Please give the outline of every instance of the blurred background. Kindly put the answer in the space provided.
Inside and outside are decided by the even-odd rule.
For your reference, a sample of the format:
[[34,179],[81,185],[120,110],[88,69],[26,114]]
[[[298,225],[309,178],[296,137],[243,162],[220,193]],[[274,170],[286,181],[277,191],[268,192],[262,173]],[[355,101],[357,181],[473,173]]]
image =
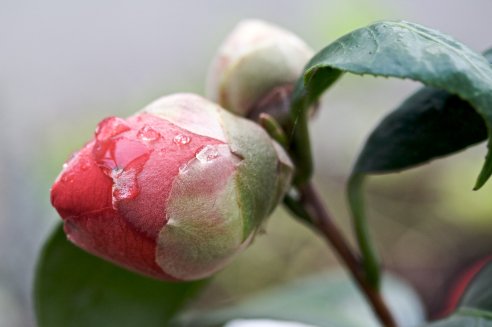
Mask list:
[[[31,299],[32,280],[36,259],[44,240],[59,218],[49,202],[49,189],[65,160],[91,136],[98,121],[109,115],[127,116],[162,95],[183,91],[203,94],[204,81],[209,62],[223,39],[238,21],[244,18],[261,18],[293,30],[317,51],[345,33],[381,19],[403,19],[423,24],[451,35],[480,52],[492,45],[492,2],[488,0],[459,1],[437,0],[387,0],[221,1],[217,0],[201,1],[25,1],[1,0],[0,6],[0,327],[34,326]],[[404,173],[371,178],[368,189],[368,203],[373,235],[389,269],[407,278],[418,290],[427,305],[429,314],[439,311],[442,296],[455,274],[468,263],[492,250],[492,182],[478,192],[471,191],[485,154],[485,145],[481,144],[459,154]],[[312,129],[317,169],[315,181],[322,191],[330,209],[347,234],[351,233],[344,195],[345,182],[351,166],[368,133],[383,116],[420,85],[415,83],[390,79],[360,78],[347,75],[328,92]],[[314,234],[279,209],[268,223],[265,235],[228,268],[219,274],[205,295],[215,298],[214,305],[229,303],[263,288],[336,265],[336,258]]]

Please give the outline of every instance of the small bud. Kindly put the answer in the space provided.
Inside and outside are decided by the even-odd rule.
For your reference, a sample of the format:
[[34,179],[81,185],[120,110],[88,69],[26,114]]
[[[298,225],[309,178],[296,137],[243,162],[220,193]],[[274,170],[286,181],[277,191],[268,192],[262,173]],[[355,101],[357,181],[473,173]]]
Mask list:
[[[209,70],[207,81],[207,96],[228,110],[245,117],[257,116],[260,114],[255,112],[255,106],[259,103],[265,107],[265,99],[269,101],[274,100],[279,101],[278,105],[283,106],[286,98],[289,101],[293,83],[300,77],[304,67],[308,61],[313,55],[313,51],[299,38],[290,32],[273,25],[257,20],[247,20],[238,24],[221,46]],[[281,118],[274,112],[268,113],[276,118]]]
[[69,160],[53,185],[50,200],[64,221],[64,228],[69,240],[91,253],[142,274],[165,280],[192,280],[206,277],[221,269],[239,252],[249,244],[265,219],[277,205],[289,186],[293,168],[289,159],[281,147],[270,138],[261,127],[248,120],[233,115],[213,103],[193,94],[179,94],[161,98],[127,119],[111,117],[99,123],[94,138]]

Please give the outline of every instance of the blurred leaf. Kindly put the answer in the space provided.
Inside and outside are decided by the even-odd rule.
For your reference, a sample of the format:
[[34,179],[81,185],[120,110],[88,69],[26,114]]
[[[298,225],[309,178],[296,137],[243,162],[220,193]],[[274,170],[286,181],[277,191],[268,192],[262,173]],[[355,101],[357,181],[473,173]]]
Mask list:
[[[370,135],[359,156],[354,169],[354,173],[365,173],[388,172],[399,170],[423,163],[437,157],[458,151],[468,146],[487,139],[487,128],[482,118],[469,103],[445,91],[429,87],[424,87],[410,97],[398,108],[383,119]],[[492,63],[492,48],[483,54]]]
[[47,327],[128,326],[162,327],[167,325],[174,316],[204,285],[206,281],[179,283],[163,282],[140,276],[122,269],[87,253],[77,248],[68,242],[60,225],[46,244],[38,264],[35,285],[35,304],[38,326]]
[[[329,87],[346,71],[356,74],[403,78],[409,78],[456,95],[468,102],[483,118],[491,136],[492,122],[492,68],[484,57],[446,35],[419,25],[401,21],[396,22],[387,21],[376,23],[349,33],[322,50],[309,62],[305,69],[304,80],[297,83],[293,98],[295,114],[301,116],[321,95]],[[492,155],[490,150],[476,184],[477,189],[483,185],[492,173]]]
[[425,327],[471,327],[475,326],[480,327],[492,327],[492,320],[484,318],[471,316],[465,316],[459,314],[453,315],[448,318],[435,322],[425,325]]
[[[184,326],[220,326],[232,320],[239,319],[267,319],[299,322],[324,327],[377,327],[379,323],[373,314],[367,303],[353,283],[343,275],[339,273],[331,273],[293,282],[289,284],[259,294],[235,306],[208,312],[192,312],[183,316],[181,320]],[[394,278],[386,278],[383,284],[383,293],[401,326],[415,326],[422,323],[423,317],[422,307],[414,292],[407,286]]]
[[[489,311],[489,318],[492,318],[492,265],[491,260],[489,257],[484,265],[484,267],[480,271],[473,279],[467,288],[461,299],[459,306],[461,308],[470,308],[476,310],[482,310]],[[481,262],[477,263],[481,265]]]
[[450,327],[477,326],[488,327],[492,326],[492,264],[489,257],[487,264],[474,277],[461,298],[460,303],[454,314],[447,318],[430,324],[425,326],[434,327]]

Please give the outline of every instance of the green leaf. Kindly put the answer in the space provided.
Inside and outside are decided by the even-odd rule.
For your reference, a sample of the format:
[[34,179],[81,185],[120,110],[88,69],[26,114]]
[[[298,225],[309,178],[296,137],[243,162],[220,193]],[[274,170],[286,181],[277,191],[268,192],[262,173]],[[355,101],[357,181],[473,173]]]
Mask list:
[[[382,173],[405,169],[460,150],[487,138],[487,129],[483,119],[473,108],[469,103],[445,91],[425,86],[410,97],[394,111],[384,118],[371,134],[366,142],[354,168],[354,173]],[[492,48],[483,54],[492,63]]]
[[[462,149],[487,138],[487,129],[483,119],[469,103],[446,91],[428,87],[424,87],[405,101],[400,107],[386,117],[371,134],[357,160],[348,184],[348,197],[357,238],[364,260],[364,268],[371,283],[377,287],[379,276],[379,264],[376,253],[372,246],[369,235],[364,205],[363,188],[364,175],[368,173],[387,172],[404,169],[424,162]],[[484,53],[488,60],[492,62],[492,49]]]
[[482,118],[471,107],[468,103],[444,91],[426,87],[416,93],[406,100],[400,107],[385,118],[372,133],[368,139],[355,165],[354,172],[375,173],[382,173],[400,170],[421,164],[434,158],[458,151],[468,146],[482,141],[487,138],[487,130]]
[[[309,62],[305,69],[304,81],[298,82],[293,97],[294,107],[299,115],[315,102],[326,89],[331,86],[345,71],[361,75],[365,74],[415,80],[427,85],[456,95],[470,104],[484,120],[490,138],[492,127],[492,68],[486,59],[450,37],[438,32],[416,24],[400,21],[387,21],[376,23],[349,33],[322,50]],[[492,155],[490,150],[475,187],[480,188],[492,174]]]
[[[345,72],[350,72],[355,74],[403,78],[419,81],[428,86],[443,90],[457,96],[470,104],[483,120],[490,138],[492,127],[492,67],[486,59],[450,37],[419,25],[401,21],[397,22],[388,21],[376,23],[349,33],[331,44],[315,55],[305,68],[304,79],[297,83],[293,96],[293,116],[304,117],[307,110],[321,95],[332,84]],[[366,226],[359,225],[366,224],[361,189],[363,179],[359,171],[366,172],[376,159],[372,159],[372,152],[364,156],[370,164],[358,163],[349,187],[349,199],[356,229],[357,238],[364,261],[364,268],[371,284],[377,288],[379,279],[379,265],[376,254],[372,248]],[[393,169],[404,166],[409,161],[413,164],[421,160],[428,160],[431,155],[441,155],[453,149],[446,143],[452,141],[448,138],[446,142],[440,142],[437,151],[430,150],[430,154],[424,150],[420,155],[421,147],[408,151],[399,149],[399,154],[406,152],[403,157],[397,154],[391,158],[396,158]],[[492,174],[492,152],[489,150],[485,163],[475,185],[476,189],[480,188]],[[465,142],[477,142],[484,136],[478,127],[477,133],[466,137]],[[297,132],[295,142],[308,149],[307,138]],[[377,145],[378,150],[387,142],[390,136],[383,133]],[[478,116],[465,111],[468,118],[472,117],[479,126],[483,125]],[[410,128],[416,126],[398,127],[408,134],[416,133]],[[447,135],[455,136],[452,132],[447,131]],[[428,141],[424,147],[431,147]],[[457,147],[463,147],[461,142]]]
[[492,327],[492,264],[490,258],[485,261],[478,264],[482,265],[487,263],[473,278],[460,300],[460,303],[454,314],[447,318],[430,324],[425,326],[434,327],[448,327],[475,326]]
[[47,327],[128,326],[162,327],[167,325],[174,316],[204,285],[204,281],[180,283],[163,282],[140,276],[122,269],[89,254],[79,249],[68,242],[60,225],[46,244],[37,267],[34,292],[35,304],[38,326]]
[[[237,305],[213,311],[191,312],[181,318],[182,325],[187,327],[194,326],[204,327],[211,326],[221,326],[232,320],[239,319],[268,319],[298,322],[323,327],[375,327],[380,325],[365,300],[359,292],[356,286],[341,272],[324,274],[293,282],[280,287],[265,291]],[[394,313],[401,326],[416,326],[423,321],[423,310],[419,300],[411,289],[406,285],[394,278],[388,277],[383,284],[383,294]]]

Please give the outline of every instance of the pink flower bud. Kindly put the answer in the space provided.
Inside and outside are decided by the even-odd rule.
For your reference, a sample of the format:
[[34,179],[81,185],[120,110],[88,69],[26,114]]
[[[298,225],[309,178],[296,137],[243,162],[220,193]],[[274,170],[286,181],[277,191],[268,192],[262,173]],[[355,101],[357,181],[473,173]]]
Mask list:
[[255,104],[272,92],[281,96],[285,92],[290,93],[294,82],[300,77],[304,67],[308,61],[313,55],[313,51],[298,37],[290,32],[268,23],[258,20],[247,20],[238,24],[221,46],[211,65],[207,79],[207,96],[225,108],[241,116],[249,116]]
[[282,149],[256,124],[228,113],[220,107],[198,96],[190,94],[179,94],[161,98],[127,119],[109,117],[100,122],[92,139],[66,163],[51,190],[51,202],[63,219],[65,231],[70,241],[93,254],[140,273],[164,280],[190,280],[204,278],[221,269],[239,252],[249,244],[265,219],[275,207],[289,186],[292,170],[292,164]]

